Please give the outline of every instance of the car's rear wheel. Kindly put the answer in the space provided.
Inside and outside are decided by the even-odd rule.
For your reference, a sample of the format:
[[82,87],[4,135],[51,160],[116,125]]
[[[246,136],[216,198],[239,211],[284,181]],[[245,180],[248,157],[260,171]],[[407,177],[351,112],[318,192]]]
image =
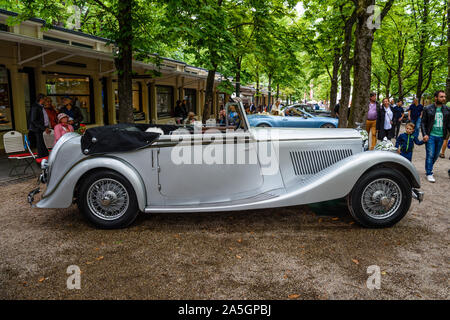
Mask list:
[[256,126],[258,127],[272,127],[270,125],[263,123],[258,125]]
[[138,213],[137,199],[133,188],[127,179],[115,171],[107,170],[101,170],[90,175],[82,182],[79,190],[78,207],[83,214],[91,223],[100,228],[107,229],[121,228],[130,225],[135,219]]
[[336,128],[333,124],[327,123],[325,124],[324,124],[320,127],[323,128]]
[[410,208],[412,197],[412,188],[407,178],[401,173],[395,169],[379,168],[368,172],[361,177],[355,185],[350,193],[347,197],[347,202],[350,213],[359,224],[365,227],[376,228],[389,227],[394,225],[404,217]]

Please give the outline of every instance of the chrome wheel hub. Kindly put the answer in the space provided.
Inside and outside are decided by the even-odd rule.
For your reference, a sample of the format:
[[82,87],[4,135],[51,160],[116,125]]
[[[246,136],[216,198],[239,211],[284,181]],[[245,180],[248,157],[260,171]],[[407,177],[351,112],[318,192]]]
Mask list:
[[93,183],[90,187],[87,193],[87,199],[88,205],[92,213],[99,218],[105,220],[115,220],[119,218],[127,211],[129,204],[129,196],[126,188],[121,183],[116,180],[108,178],[104,178]]
[[397,183],[390,179],[386,178],[382,178],[373,181],[367,185],[362,194],[361,199],[362,207],[365,213],[372,218],[377,219],[385,219],[393,215],[397,211],[401,204],[402,198],[402,193],[400,188]]

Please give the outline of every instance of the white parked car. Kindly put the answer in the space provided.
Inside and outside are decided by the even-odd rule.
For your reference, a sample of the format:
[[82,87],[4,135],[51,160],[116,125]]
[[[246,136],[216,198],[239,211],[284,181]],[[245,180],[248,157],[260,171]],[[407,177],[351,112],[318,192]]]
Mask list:
[[[139,212],[190,212],[231,211],[280,207],[314,203],[346,197],[350,213],[360,225],[367,227],[389,227],[401,220],[409,210],[412,198],[422,200],[423,193],[417,190],[420,186],[419,176],[411,162],[393,152],[379,151],[364,151],[367,147],[367,135],[362,136],[358,130],[348,129],[251,128],[240,100],[226,104],[227,116],[214,127],[179,127],[172,125],[117,125],[88,129],[83,137],[74,133],[66,134],[58,141],[50,155],[49,160],[42,163],[41,181],[47,185],[40,200],[35,206],[39,208],[66,208],[75,203],[88,220],[99,228],[117,228],[127,226],[133,222]],[[158,127],[164,132],[144,132],[150,127]],[[28,200],[32,203],[39,188],[29,194]]]

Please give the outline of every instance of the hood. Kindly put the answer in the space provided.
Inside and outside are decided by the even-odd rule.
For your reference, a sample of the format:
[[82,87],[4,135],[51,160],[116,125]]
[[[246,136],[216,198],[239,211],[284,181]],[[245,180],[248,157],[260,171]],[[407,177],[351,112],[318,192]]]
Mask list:
[[353,129],[329,128],[275,128],[253,127],[250,130],[254,136],[259,141],[264,141],[269,139],[288,140],[318,140],[341,139],[352,139],[361,140],[362,138],[360,134],[357,130]]

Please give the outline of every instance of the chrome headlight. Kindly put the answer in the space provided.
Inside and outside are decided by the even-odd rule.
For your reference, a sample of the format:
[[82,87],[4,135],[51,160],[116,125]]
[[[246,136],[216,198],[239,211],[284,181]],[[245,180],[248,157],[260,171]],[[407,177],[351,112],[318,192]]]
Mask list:
[[359,128],[355,129],[359,132],[362,138],[362,146],[364,151],[370,150],[369,149],[369,136],[367,131],[363,129]]

